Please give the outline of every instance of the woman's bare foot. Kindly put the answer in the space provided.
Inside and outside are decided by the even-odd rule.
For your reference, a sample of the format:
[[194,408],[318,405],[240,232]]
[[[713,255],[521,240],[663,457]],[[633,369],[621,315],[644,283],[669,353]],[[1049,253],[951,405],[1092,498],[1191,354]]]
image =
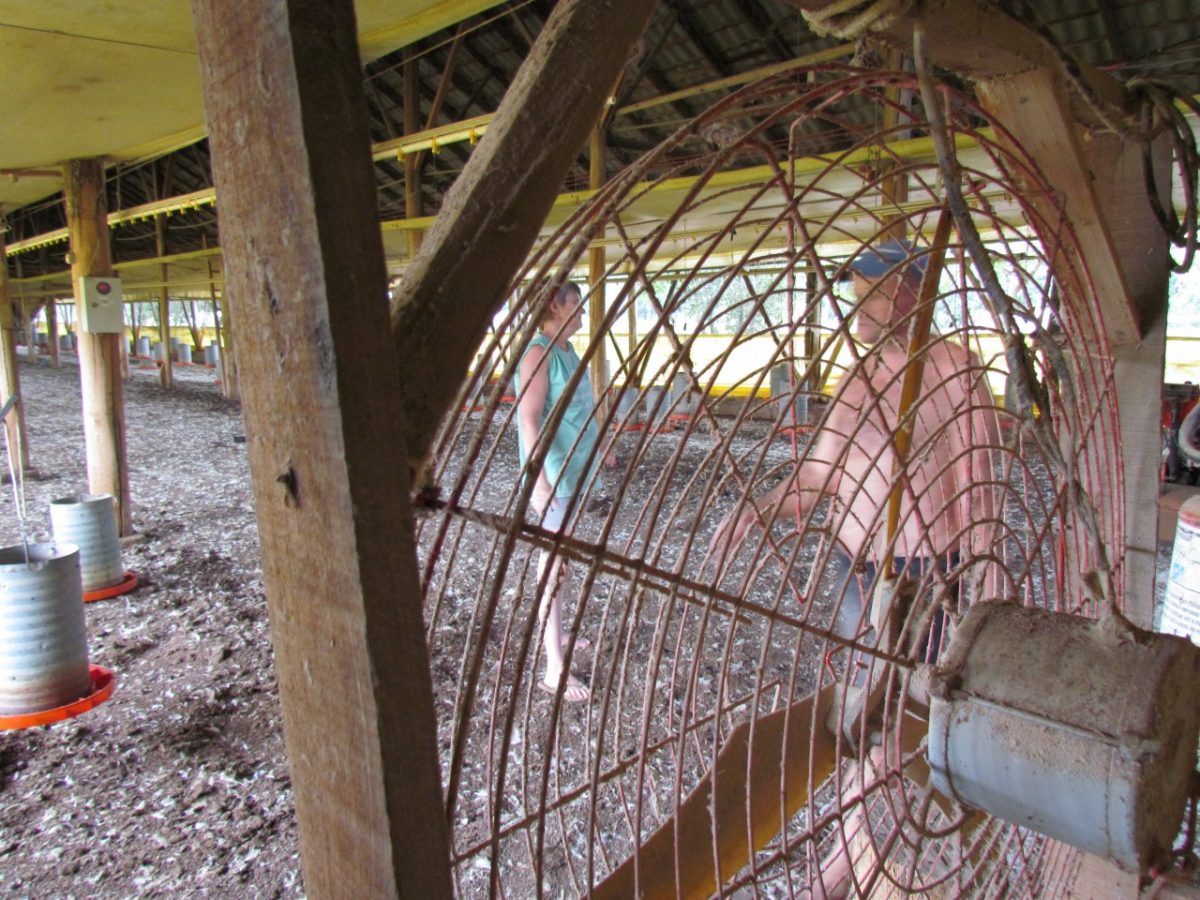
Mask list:
[[[584,702],[590,698],[590,689],[574,676],[569,676],[563,692],[563,701],[570,703]],[[548,675],[546,680],[538,683],[538,688],[544,692],[553,695],[557,694],[559,679],[556,677],[552,679]]]

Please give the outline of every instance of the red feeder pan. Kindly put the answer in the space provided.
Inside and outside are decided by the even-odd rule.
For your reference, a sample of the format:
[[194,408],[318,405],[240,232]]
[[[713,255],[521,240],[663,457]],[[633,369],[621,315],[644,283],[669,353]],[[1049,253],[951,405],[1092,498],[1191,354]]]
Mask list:
[[138,578],[135,572],[126,571],[121,581],[107,587],[82,593],[84,602],[93,602],[118,596],[134,590],[138,585]]
[[0,730],[19,730],[53,723],[75,717],[96,707],[110,699],[115,687],[115,677],[111,671],[95,664],[88,664],[92,690],[89,695],[66,705],[30,713],[0,716]]

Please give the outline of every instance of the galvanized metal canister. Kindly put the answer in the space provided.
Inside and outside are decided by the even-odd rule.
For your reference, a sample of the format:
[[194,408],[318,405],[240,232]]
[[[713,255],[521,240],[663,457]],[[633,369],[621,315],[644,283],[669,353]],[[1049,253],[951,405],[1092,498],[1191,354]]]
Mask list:
[[1200,720],[1200,650],[1182,638],[1143,631],[1114,615],[1095,621],[1002,603],[980,603],[963,617],[931,683],[930,696],[929,760],[936,788],[949,797],[1139,871],[1169,863],[1194,776]]
[[1200,643],[1200,495],[1186,501],[1180,508],[1162,611],[1161,631],[1188,637],[1194,642]]
[[219,346],[214,343],[209,343],[203,347],[203,356],[205,364],[209,366],[214,366],[218,364],[220,360],[220,355]]
[[123,572],[114,503],[111,495],[79,494],[56,499],[49,506],[55,542],[73,544],[79,548],[79,562],[82,578],[82,591],[89,592],[112,586],[122,580]]
[[27,563],[25,546],[0,547],[0,715],[20,715],[70,704],[91,692],[78,550],[72,545],[36,543],[30,545]]
[[135,355],[140,358],[148,358],[151,354],[151,343],[149,338],[145,337],[139,337],[135,346]]
[[179,364],[192,364],[192,345],[180,342],[176,348],[176,353]]

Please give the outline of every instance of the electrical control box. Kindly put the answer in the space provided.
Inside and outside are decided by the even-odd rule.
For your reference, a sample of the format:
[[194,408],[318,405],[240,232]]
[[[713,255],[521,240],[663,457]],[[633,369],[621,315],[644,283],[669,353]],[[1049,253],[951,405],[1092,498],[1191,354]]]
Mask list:
[[122,284],[119,277],[85,277],[79,278],[78,289],[81,330],[90,333],[120,333],[124,330]]

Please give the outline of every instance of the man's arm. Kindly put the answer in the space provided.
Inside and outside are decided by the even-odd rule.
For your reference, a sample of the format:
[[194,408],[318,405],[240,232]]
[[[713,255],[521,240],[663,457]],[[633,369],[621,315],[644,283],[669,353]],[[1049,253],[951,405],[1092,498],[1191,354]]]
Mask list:
[[835,463],[843,457],[847,436],[852,433],[857,412],[846,400],[844,390],[852,379],[844,378],[823,421],[817,426],[815,439],[793,471],[776,486],[757,498],[746,496],[721,520],[709,544],[709,555],[724,547],[729,555],[736,551],[750,531],[760,523],[767,529],[782,515],[793,514],[798,522],[809,512],[823,494],[837,494],[842,471]]

